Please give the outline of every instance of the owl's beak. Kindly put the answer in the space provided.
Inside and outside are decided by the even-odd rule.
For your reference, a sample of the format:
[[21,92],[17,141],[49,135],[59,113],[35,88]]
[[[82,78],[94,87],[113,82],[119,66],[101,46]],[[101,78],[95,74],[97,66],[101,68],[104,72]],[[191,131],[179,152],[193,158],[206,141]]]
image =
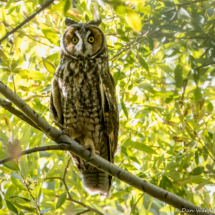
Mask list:
[[83,54],[84,54],[86,50],[86,45],[85,47],[84,41],[82,45],[82,50]]

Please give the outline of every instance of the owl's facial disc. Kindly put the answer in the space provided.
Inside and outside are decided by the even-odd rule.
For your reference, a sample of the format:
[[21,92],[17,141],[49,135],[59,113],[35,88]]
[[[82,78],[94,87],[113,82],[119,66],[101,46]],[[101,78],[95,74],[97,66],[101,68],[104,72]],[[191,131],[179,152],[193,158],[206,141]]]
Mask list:
[[63,42],[64,46],[69,53],[70,54],[77,58],[78,57],[83,57],[85,58],[94,56],[101,49],[103,41],[103,36],[99,29],[98,29],[94,27],[86,27],[82,26],[81,28],[77,27],[73,27],[69,28],[65,34]]

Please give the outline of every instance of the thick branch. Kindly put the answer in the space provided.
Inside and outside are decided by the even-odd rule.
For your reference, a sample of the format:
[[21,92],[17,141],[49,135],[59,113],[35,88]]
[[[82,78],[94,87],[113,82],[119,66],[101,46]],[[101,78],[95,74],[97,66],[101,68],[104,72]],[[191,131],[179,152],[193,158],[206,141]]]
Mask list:
[[8,39],[8,36],[12,34],[22,27],[24,25],[30,21],[38,14],[43,10],[49,6],[50,4],[54,2],[54,0],[50,0],[48,1],[44,4],[42,5],[40,9],[30,16],[19,25],[15,28],[9,32],[2,38],[0,39],[0,43],[6,39],[7,37]]
[[[90,156],[91,154],[89,150],[85,150],[84,147],[68,137],[68,136],[51,126],[37,114],[20,98],[11,90],[7,86],[0,82],[0,93],[4,95],[8,99],[12,102],[24,112],[45,134],[53,140],[58,143],[67,143],[54,146],[46,146],[53,150],[56,147],[60,147],[60,150],[67,150],[79,157],[93,166],[101,170],[106,172],[111,175],[128,184],[172,206],[181,210],[185,208],[188,214],[197,214],[198,209],[198,215],[212,215],[213,213],[209,211],[202,211],[205,210],[185,200],[180,197],[161,188],[149,183],[146,181],[132,174],[109,162],[96,154],[94,158],[90,160]],[[41,151],[41,147],[39,147]]]

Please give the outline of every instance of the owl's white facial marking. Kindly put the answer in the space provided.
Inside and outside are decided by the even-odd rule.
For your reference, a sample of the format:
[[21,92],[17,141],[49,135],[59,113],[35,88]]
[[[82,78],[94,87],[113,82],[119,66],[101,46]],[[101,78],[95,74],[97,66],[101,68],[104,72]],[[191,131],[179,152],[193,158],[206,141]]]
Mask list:
[[88,31],[87,34],[83,35],[85,36],[83,38],[78,31],[77,29],[75,32],[75,33],[78,39],[78,43],[76,45],[75,43],[74,49],[74,53],[77,57],[78,56],[86,57],[92,54],[92,48],[93,50],[92,43],[91,45],[88,41],[88,38],[91,33],[91,31]]
[[104,36],[102,32],[99,28],[91,26],[81,25],[81,27],[77,26],[72,27],[68,28],[63,37],[61,41],[61,47],[64,52],[72,57],[76,59],[83,58],[93,58],[102,50],[103,46],[106,46],[105,40]]

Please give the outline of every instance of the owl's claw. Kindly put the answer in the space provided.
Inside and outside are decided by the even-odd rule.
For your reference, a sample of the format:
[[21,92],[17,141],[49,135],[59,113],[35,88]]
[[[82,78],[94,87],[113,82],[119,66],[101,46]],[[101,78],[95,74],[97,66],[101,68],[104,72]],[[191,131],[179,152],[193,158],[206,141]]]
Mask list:
[[95,156],[96,151],[95,148],[93,140],[89,138],[84,138],[85,145],[84,146],[85,151],[86,149],[90,149],[91,153],[89,160],[93,159]]
[[52,123],[56,123],[54,124],[61,129],[63,132],[65,130],[64,126],[58,122],[54,120]]

